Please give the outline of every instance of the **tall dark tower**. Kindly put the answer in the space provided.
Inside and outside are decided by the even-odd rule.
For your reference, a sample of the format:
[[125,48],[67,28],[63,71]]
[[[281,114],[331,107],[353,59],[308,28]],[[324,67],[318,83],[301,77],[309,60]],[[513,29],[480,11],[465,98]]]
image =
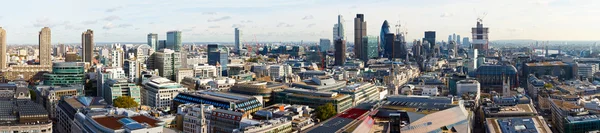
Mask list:
[[428,51],[434,47],[436,42],[436,32],[434,31],[425,31],[423,40],[423,44],[425,44],[425,41],[429,42],[429,45],[427,46],[423,46],[427,49],[425,50]]
[[94,46],[94,35],[92,30],[90,29],[89,29],[82,33],[82,44],[83,52],[82,57],[83,55],[82,61],[85,62],[89,62],[91,66],[93,63],[93,58],[94,52],[93,54]]
[[345,40],[339,39],[335,39],[337,40],[334,40],[335,49],[334,56],[335,58],[334,65],[338,66],[342,66],[345,62],[346,58],[346,44]]
[[355,57],[361,57],[362,53],[364,53],[362,48],[364,47],[362,45],[363,41],[363,37],[367,35],[367,22],[364,21],[364,14],[357,14],[355,19],[354,20],[354,25],[355,33],[354,31],[355,36],[353,37],[355,38],[354,43],[354,49]]

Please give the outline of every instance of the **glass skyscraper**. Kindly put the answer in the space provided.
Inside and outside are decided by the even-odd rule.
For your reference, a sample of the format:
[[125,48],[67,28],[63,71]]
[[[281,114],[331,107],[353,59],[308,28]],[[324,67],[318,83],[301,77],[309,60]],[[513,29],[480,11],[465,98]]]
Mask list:
[[362,40],[363,40],[363,53],[361,59],[362,60],[365,62],[372,58],[378,57],[378,42],[378,38],[374,36],[364,36]]
[[227,74],[228,55],[229,52],[228,51],[227,47],[217,44],[209,44],[208,47],[208,64],[213,65],[215,65],[220,64],[222,75],[226,76]]
[[388,20],[385,20],[382,25],[380,33],[380,39],[382,51],[381,55],[383,56],[385,52],[386,47],[387,48],[386,44],[386,40],[385,35],[388,33],[390,33],[390,27],[387,21]]
[[148,43],[147,44],[153,49],[155,50],[153,51],[157,51],[161,49],[157,46],[158,44],[158,35],[155,33],[149,33],[147,38],[148,40],[147,39]]
[[167,33],[166,48],[171,49],[177,52],[180,52],[182,46],[181,35],[181,31],[170,31],[168,32]]

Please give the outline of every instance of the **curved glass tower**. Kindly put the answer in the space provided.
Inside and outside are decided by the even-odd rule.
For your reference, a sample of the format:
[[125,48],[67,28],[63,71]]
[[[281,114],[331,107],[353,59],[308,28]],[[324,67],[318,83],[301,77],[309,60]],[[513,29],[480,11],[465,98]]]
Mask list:
[[[380,47],[382,48],[381,51],[385,51],[384,49],[386,44],[385,39],[386,41],[385,36],[388,33],[390,33],[390,27],[387,21],[388,20],[385,20],[382,25],[380,35],[380,42],[381,46]],[[380,56],[383,55],[383,52],[380,52]]]

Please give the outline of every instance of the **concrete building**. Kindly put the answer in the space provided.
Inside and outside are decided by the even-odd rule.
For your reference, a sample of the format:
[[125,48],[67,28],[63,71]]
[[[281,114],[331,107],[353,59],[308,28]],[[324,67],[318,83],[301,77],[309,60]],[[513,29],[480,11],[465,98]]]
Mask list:
[[592,79],[594,74],[599,71],[599,65],[597,64],[593,64],[591,63],[587,64],[577,63],[575,68],[577,73],[577,78],[584,79]]
[[65,86],[55,86],[39,85],[35,87],[36,96],[37,96],[36,100],[39,104],[43,105],[49,114],[48,116],[53,119],[56,118],[56,107],[62,97],[67,96],[83,96],[84,94],[84,86],[81,84],[77,85]]
[[135,102],[136,102],[140,105],[142,105],[141,96],[141,87],[137,85],[134,83],[130,83],[125,79],[110,79],[106,80],[103,86],[104,94],[104,99],[108,101],[106,102],[113,105],[113,100],[119,97],[126,96],[133,98]]
[[539,79],[533,75],[529,75],[528,79],[527,80],[527,91],[528,95],[533,99],[535,100],[533,101],[538,101],[538,92],[545,89],[545,87],[544,87],[546,83],[542,80]]
[[9,101],[0,101],[0,116],[4,117],[0,121],[0,132],[23,133],[27,132],[38,133],[52,133],[53,131],[52,120],[49,120],[48,113],[41,105],[28,100],[13,100]]
[[217,77],[219,73],[217,70],[218,69],[214,66],[206,64],[194,64],[192,68],[193,68],[193,71],[194,77],[199,78],[208,78]]
[[85,114],[81,112],[75,114],[74,126],[79,129],[81,129],[81,132],[94,132],[117,133],[121,133],[125,132],[134,133],[160,133],[164,132],[163,129],[167,122],[162,121],[157,118],[148,115],[144,115],[133,111],[122,109],[118,109],[114,108],[112,109],[105,109],[99,110]]
[[351,108],[352,106],[352,96],[348,95],[340,94],[336,92],[322,91],[314,91],[305,89],[293,88],[287,88],[283,90],[275,92],[275,98],[274,102],[281,103],[307,105],[312,108],[316,108],[327,103],[331,103],[335,106],[336,112],[341,112]]
[[274,92],[287,88],[287,85],[277,82],[252,81],[251,82],[235,84],[234,86],[230,88],[230,92],[235,93],[254,96],[257,97],[262,97],[263,101],[265,105],[270,105],[277,102],[275,102]]
[[182,68],[177,71],[176,80],[177,83],[181,83],[182,80],[186,77],[194,77],[194,70],[189,68]]
[[552,62],[542,62],[526,63],[523,67],[523,75],[526,75],[533,74],[537,77],[544,76],[542,75],[558,76],[559,79],[563,79],[565,80],[572,79],[574,76],[576,72],[573,71],[573,66],[569,64],[559,61],[554,61]]
[[338,81],[333,78],[334,77],[328,76],[320,76],[318,77],[312,77],[312,78],[308,80],[304,80],[301,82],[295,82],[290,86],[303,89],[317,91],[327,91],[336,90],[341,88],[346,87],[346,81]]
[[292,67],[286,64],[282,65],[271,65],[269,68],[269,70],[271,78],[276,79],[283,78],[281,77],[287,76],[292,74]]
[[241,52],[243,48],[243,44],[240,43],[240,34],[241,34],[239,29],[237,28],[235,28],[234,31],[234,41],[236,42],[234,42],[236,50],[236,53],[241,54],[240,50]]
[[123,69],[126,76],[129,81],[138,82],[141,76],[142,63],[138,60],[130,59],[128,59],[124,61],[124,65]]
[[93,97],[75,96],[70,97],[63,97],[60,101],[57,106],[56,114],[57,114],[55,127],[55,131],[61,133],[80,133],[84,130],[80,127],[75,126],[75,114],[79,112],[87,113],[90,110],[102,109],[107,107],[109,105],[100,97]]
[[181,67],[180,60],[180,53],[172,50],[170,49],[162,49],[156,52],[155,52],[149,60],[147,66],[148,64],[148,69],[153,70],[157,69],[158,71],[159,76],[163,77],[176,81],[177,79],[177,73],[180,67]]
[[197,92],[188,92],[180,93],[174,99],[174,106],[172,107],[177,107],[182,104],[186,104],[190,103],[197,104],[208,104],[218,108],[240,112],[246,116],[259,110],[263,107],[263,100],[252,96],[238,94],[226,92],[208,91],[199,91]]
[[182,104],[178,106],[177,110],[177,114],[181,116],[184,119],[181,119],[182,126],[180,130],[184,132],[185,133],[203,133],[208,132],[208,130],[209,120],[205,119],[209,116],[206,115],[211,115],[211,113],[214,108],[212,105],[198,104]]
[[222,45],[216,44],[209,44],[208,47],[208,64],[211,65],[216,66],[220,73],[218,74],[226,76],[228,75],[227,71],[228,57],[229,52],[228,48]]
[[182,51],[181,47],[182,47],[181,33],[183,33],[180,31],[171,31],[167,32],[167,38],[165,46],[168,49],[174,50],[174,51],[178,52]]
[[585,109],[584,107],[573,103],[561,100],[548,98],[550,102],[550,107],[553,127],[556,129],[558,133],[583,132],[596,132],[600,130],[600,116],[593,111]]
[[355,57],[363,57],[362,54],[364,53],[363,48],[363,37],[367,35],[367,23],[364,18],[364,14],[357,14],[355,18],[354,19],[354,49]]
[[49,27],[43,27],[39,33],[39,59],[40,65],[52,65],[52,59],[51,52],[52,48],[51,41],[51,31]]
[[480,83],[476,80],[461,80],[456,83],[457,89],[457,96],[461,96],[464,94],[474,94],[478,98],[481,92],[481,87]]
[[82,62],[88,62],[90,65],[93,64],[94,48],[94,34],[92,30],[90,29],[88,29],[88,30],[82,33],[82,54]]
[[153,107],[161,108],[166,109],[172,107],[172,103],[174,98],[181,92],[182,92],[188,89],[186,88],[185,88],[181,85],[168,79],[160,77],[152,77],[148,82],[144,83],[144,87],[141,92],[142,92],[142,101],[143,105],[147,105]]
[[8,45],[6,41],[6,36],[7,34],[5,30],[1,27],[0,28],[0,55],[3,55],[1,56],[0,57],[0,70],[4,71],[8,66],[7,65],[8,62],[7,57],[7,45]]
[[486,53],[487,53],[488,49],[489,38],[488,37],[489,32],[489,28],[483,26],[482,20],[479,19],[476,26],[472,28],[472,41],[471,43],[473,47],[473,49],[477,49]]
[[330,51],[331,47],[331,42],[330,40],[325,38],[321,38],[319,42],[319,51],[316,52],[325,52]]
[[338,90],[332,90],[335,92],[346,95],[350,95],[352,98],[352,105],[355,106],[365,101],[378,101],[380,97],[378,89],[374,84],[368,83],[356,83],[347,86]]

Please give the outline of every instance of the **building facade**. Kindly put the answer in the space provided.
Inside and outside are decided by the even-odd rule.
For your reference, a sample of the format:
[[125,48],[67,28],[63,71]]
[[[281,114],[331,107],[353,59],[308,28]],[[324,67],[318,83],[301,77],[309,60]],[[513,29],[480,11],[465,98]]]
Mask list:
[[58,63],[53,63],[52,68],[52,73],[45,73],[44,76],[44,84],[47,85],[53,86],[74,85],[83,85],[85,82],[85,72],[84,67],[85,67],[83,62],[56,62]]
[[88,29],[88,30],[82,33],[82,48],[83,52],[82,57],[82,62],[89,62],[89,64],[93,64],[94,48],[94,34],[92,30],[90,29]]
[[43,27],[39,33],[39,59],[40,65],[52,65],[52,59],[51,52],[52,48],[51,41],[51,31],[49,27]]
[[184,87],[183,86],[168,79],[160,77],[154,77],[144,84],[144,87],[141,92],[142,92],[142,101],[143,105],[147,105],[153,107],[162,108],[167,109],[171,107],[173,103],[173,99],[181,92],[182,92],[188,89]]
[[170,31],[168,32],[167,33],[167,38],[165,46],[167,48],[173,50],[180,53],[182,45],[181,35],[181,31]]

